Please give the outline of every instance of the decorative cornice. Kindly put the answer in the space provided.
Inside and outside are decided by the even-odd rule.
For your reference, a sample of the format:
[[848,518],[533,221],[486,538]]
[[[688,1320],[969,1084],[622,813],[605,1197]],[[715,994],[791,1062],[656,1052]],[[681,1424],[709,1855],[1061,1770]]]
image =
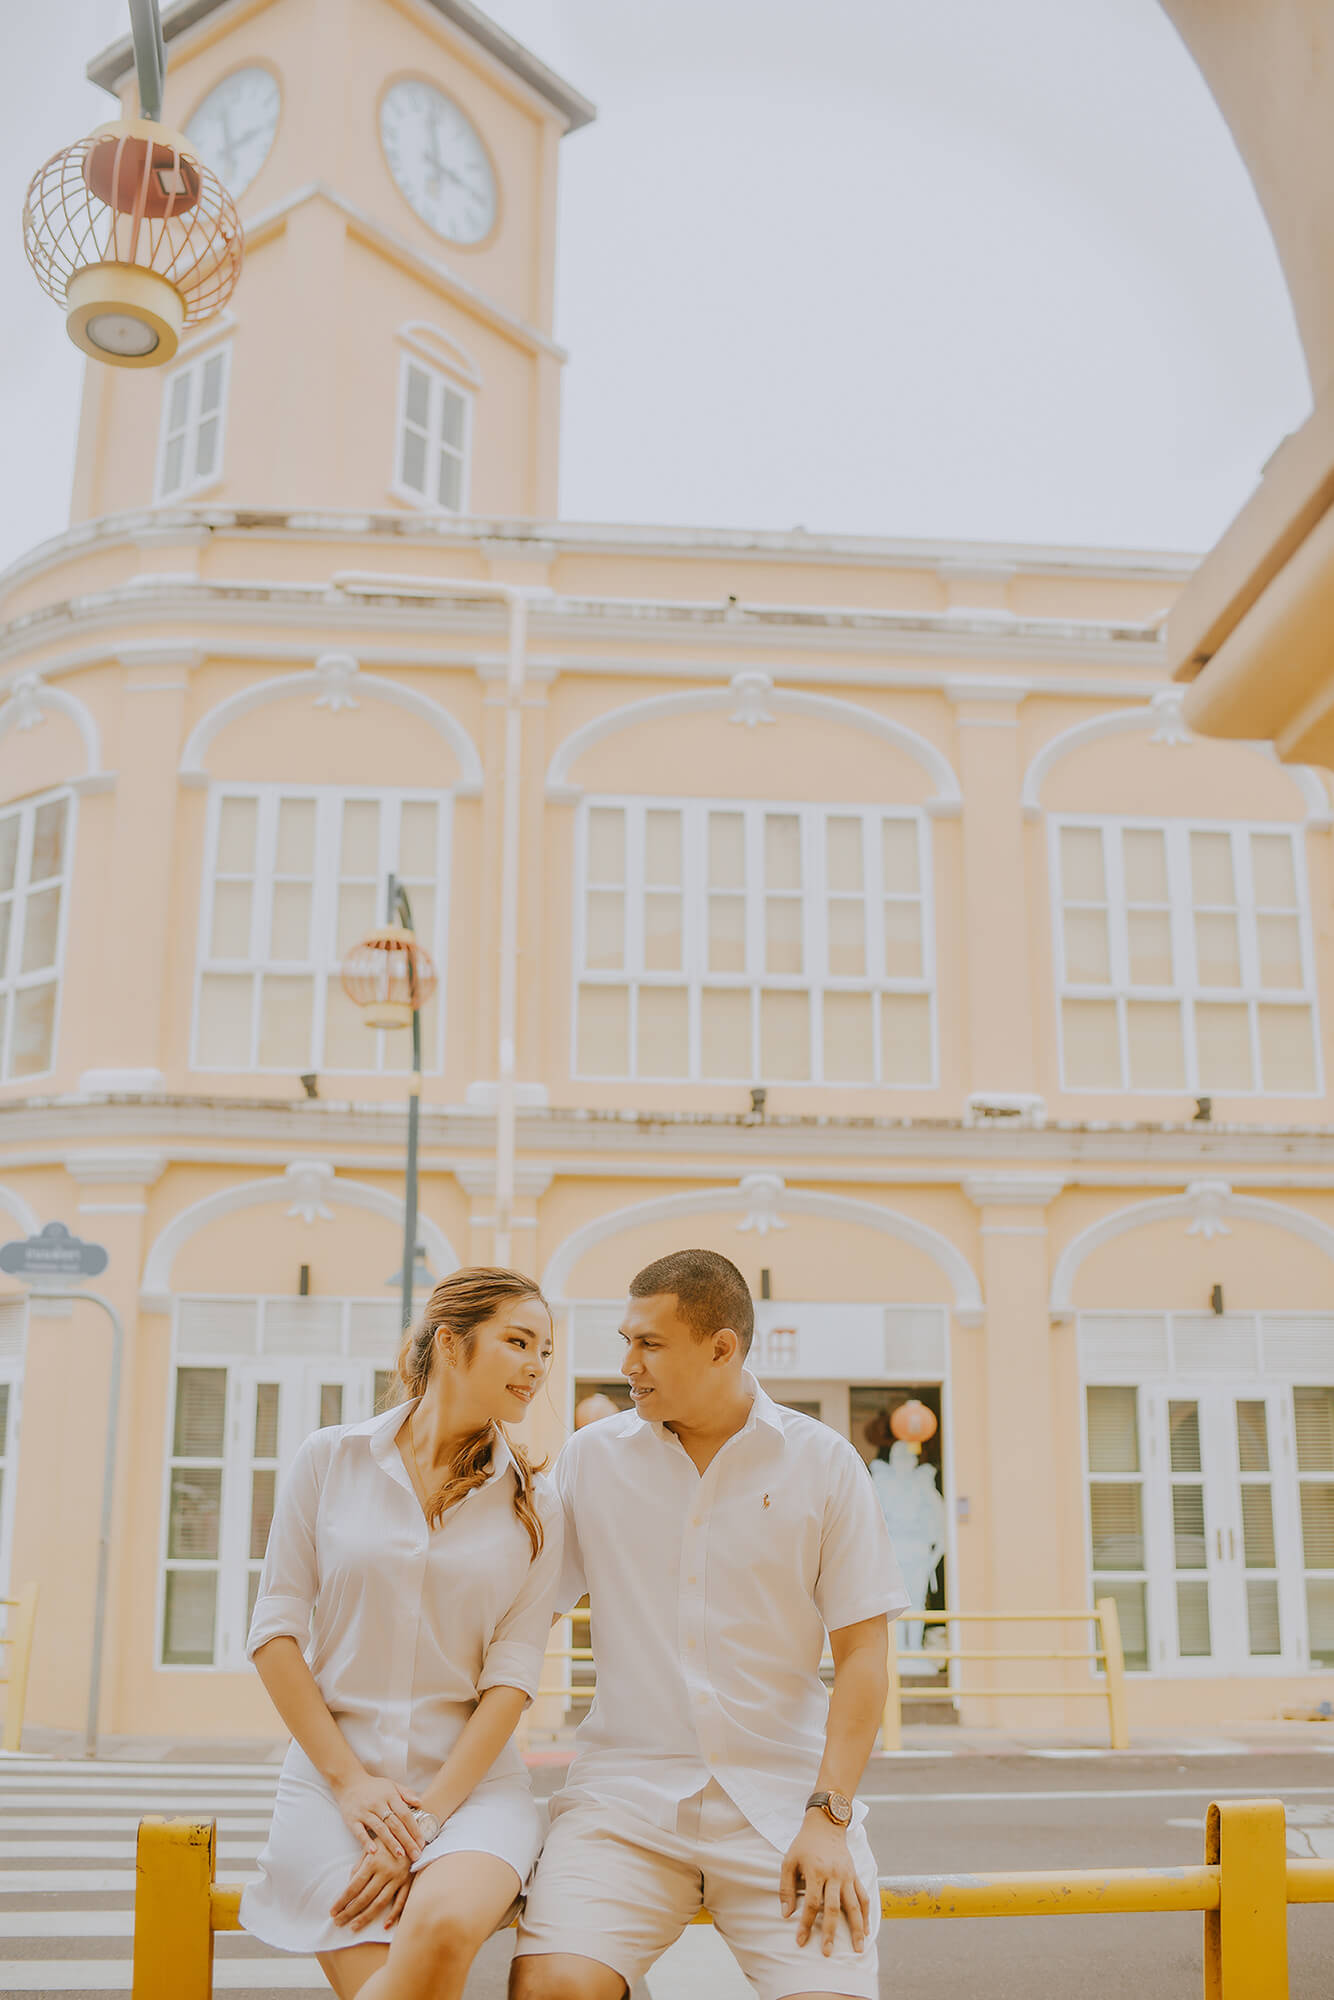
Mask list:
[[164,1152],[132,1149],[118,1150],[87,1150],[69,1155],[64,1160],[65,1171],[77,1182],[84,1185],[124,1184],[145,1187],[151,1186],[161,1177],[168,1164],[168,1155]]
[[1061,1193],[1066,1184],[1064,1176],[1015,1173],[966,1174],[962,1182],[964,1194],[978,1209],[996,1206],[1047,1207]]
[[990,702],[1018,705],[1035,690],[1030,680],[951,676],[945,680],[945,694],[952,704],[960,705],[978,702]]
[[[597,112],[591,102],[468,0],[424,0],[424,4],[465,35],[490,58],[560,114],[568,131],[575,131],[595,118]],[[133,44],[130,37],[121,37],[88,62],[85,72],[89,79],[114,96],[133,67]],[[167,46],[215,13],[225,0],[177,0],[162,13],[162,33]]]
[[120,644],[115,647],[112,657],[127,671],[141,671],[147,669],[180,671],[188,674],[201,666],[206,658],[206,651],[201,645],[185,644],[170,640]]
[[[460,1185],[468,1195],[474,1198],[495,1198],[497,1177],[494,1160],[456,1166],[453,1171]],[[526,1198],[541,1198],[552,1184],[553,1175],[550,1169],[543,1166],[536,1167],[520,1164],[515,1167],[514,1180],[515,1193]]]
[[[1049,1121],[1037,1129],[1008,1120],[972,1125],[957,1119],[729,1113],[527,1107],[520,1101],[517,1144],[527,1164],[561,1175],[618,1175],[668,1179],[775,1171],[787,1179],[854,1180],[866,1185],[957,1185],[963,1173],[1018,1172],[1060,1173],[1069,1187],[1171,1188],[1212,1175],[1255,1189],[1334,1189],[1334,1126]],[[115,1092],[43,1097],[0,1096],[0,1170],[55,1164],[88,1145],[164,1150],[172,1161],[268,1163],[275,1172],[294,1157],[319,1156],[346,1167],[387,1172],[401,1170],[402,1110],[399,1102],[165,1094],[119,1088]],[[495,1107],[425,1103],[421,1115],[423,1171],[443,1174],[494,1155]]]

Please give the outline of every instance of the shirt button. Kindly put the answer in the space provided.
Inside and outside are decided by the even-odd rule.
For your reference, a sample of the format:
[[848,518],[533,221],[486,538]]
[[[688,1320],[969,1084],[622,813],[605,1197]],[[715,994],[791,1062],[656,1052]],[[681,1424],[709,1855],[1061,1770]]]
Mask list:
[[703,1525],[702,1517],[695,1517],[691,1524],[693,1528],[700,1529]]
[[696,1649],[696,1642],[694,1638],[690,1638],[687,1642],[687,1648],[692,1651]]
[[696,1585],[697,1580],[696,1576],[692,1574],[687,1579],[687,1583],[692,1586]]

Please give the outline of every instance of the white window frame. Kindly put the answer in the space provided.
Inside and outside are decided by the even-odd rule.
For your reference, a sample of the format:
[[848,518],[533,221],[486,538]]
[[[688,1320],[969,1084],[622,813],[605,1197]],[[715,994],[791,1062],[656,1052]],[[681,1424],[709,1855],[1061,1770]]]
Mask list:
[[[1253,1098],[1321,1098],[1325,1092],[1311,909],[1303,829],[1289,822],[1178,820],[1132,816],[1060,814],[1049,816],[1048,854],[1057,1032],[1061,1088],[1069,1094],[1162,1096],[1211,1094]],[[1164,837],[1174,981],[1166,986],[1136,985],[1130,980],[1121,835],[1133,831],[1157,832]],[[1241,982],[1234,987],[1205,987],[1197,979],[1189,846],[1192,833],[1222,834],[1230,837],[1238,923]],[[1064,828],[1092,828],[1102,834],[1110,978],[1102,985],[1066,980],[1065,899],[1062,892],[1061,833]],[[1295,910],[1301,947],[1302,986],[1267,989],[1260,980],[1250,843],[1251,835],[1283,836],[1291,844],[1297,900]],[[1180,1086],[1136,1085],[1130,1081],[1126,1002],[1176,1003],[1181,1009],[1184,1080]],[[1113,1001],[1117,1011],[1121,1082],[1115,1086],[1068,1082],[1065,1052],[1064,1002],[1068,1000]],[[1200,1075],[1194,1013],[1197,1002],[1246,1005],[1249,1021],[1252,1076],[1260,1082],[1249,1090],[1214,1085]],[[1264,1086],[1257,1009],[1259,1005],[1304,1008],[1311,1022],[1316,1086],[1310,1091],[1276,1090]]]
[[[761,994],[767,990],[800,991],[809,994],[810,1076],[781,1082],[782,1089],[874,1089],[922,1092],[938,1088],[938,1027],[936,998],[933,863],[930,820],[921,809],[875,805],[645,796],[593,795],[581,800],[576,831],[575,909],[570,1054],[571,1076],[579,1081],[697,1083],[727,1088],[773,1081],[755,1073],[727,1079],[702,1074],[700,994],[704,987],[749,991],[751,998],[751,1047],[759,1050]],[[883,1081],[882,1009],[872,1005],[874,1082],[823,1079],[823,997],[826,992],[865,993],[877,1002],[882,994],[925,995],[929,1010],[930,1074],[924,1082]],[[682,970],[647,971],[644,964],[645,818],[653,810],[682,813]],[[607,809],[624,811],[626,839],[624,968],[586,970],[590,813]],[[708,815],[715,812],[740,814],[744,819],[746,971],[719,973],[708,968]],[[802,855],[802,973],[784,974],[765,972],[764,818],[771,814],[799,818]],[[861,818],[863,828],[865,974],[858,976],[828,974],[826,822],[841,818]],[[628,987],[631,1063],[625,1076],[585,1074],[579,1067],[579,988],[585,984]],[[637,992],[648,985],[688,991],[689,1054],[686,1075],[665,1078],[637,1068]],[[920,910],[922,974],[915,979],[885,975],[883,907],[888,900],[914,901]],[[879,828],[884,820],[910,821],[916,826],[919,875],[918,896],[901,897],[884,889]]]
[[[13,892],[6,892],[10,899],[10,917],[6,952],[0,956],[0,999],[3,1003],[3,1027],[0,1031],[0,1083],[27,1083],[52,1074],[57,1066],[64,987],[64,974],[77,828],[77,798],[71,789],[61,787],[0,807],[0,820],[18,815],[20,826]],[[40,881],[42,890],[58,885],[61,893],[54,964],[25,973],[20,971],[27,902],[33,888],[31,869],[36,814],[42,807],[63,800],[66,812],[61,874]],[[12,1069],[15,999],[19,991],[53,981],[56,989],[53,1009],[50,1059],[44,1070],[17,1072]]]
[[[393,466],[389,489],[394,496],[416,509],[452,517],[466,516],[471,505],[471,476],[474,412],[474,395],[458,376],[426,361],[418,354],[408,351],[401,354],[393,447]],[[408,427],[407,412],[409,370],[416,369],[427,378],[429,409],[427,430],[425,434],[427,471],[436,491],[423,493],[409,485],[402,476],[403,440]],[[432,480],[432,469],[444,449],[460,463],[459,506],[452,508],[438,498],[438,478]],[[447,393],[456,397],[462,405],[462,446],[457,450],[444,442],[442,431],[443,398]]]
[[[210,787],[191,1029],[191,1068],[206,1073],[237,1074],[235,1069],[201,1063],[198,1050],[203,979],[211,972],[251,977],[250,1061],[242,1073],[293,1074],[290,1066],[258,1063],[262,973],[312,977],[313,991],[310,1070],[327,1075],[402,1075],[402,1068],[386,1063],[386,1042],[392,1031],[364,1029],[368,1060],[360,1069],[330,1068],[324,1060],[328,981],[336,976],[341,962],[336,952],[341,813],[344,803],[366,801],[380,805],[380,888],[397,866],[401,809],[405,804],[432,804],[438,811],[434,927],[422,940],[438,971],[435,1035],[423,1038],[422,1073],[439,1074],[443,1068],[445,1041],[446,944],[448,935],[449,868],[452,849],[452,794],[423,787],[399,789],[288,784],[248,784],[223,781]],[[275,960],[268,952],[276,869],[276,837],[280,802],[291,798],[316,801],[316,873],[312,881],[311,956],[305,960]],[[231,798],[253,798],[259,803],[251,914],[251,952],[245,959],[214,958],[210,953],[215,895],[219,878],[216,859],[222,804]]]
[[[183,1295],[173,1301],[172,1357],[163,1436],[160,1528],[154,1633],[154,1662],[158,1673],[191,1674],[244,1671],[249,1575],[260,1566],[249,1554],[250,1485],[256,1386],[263,1381],[280,1384],[277,1491],[302,1441],[319,1423],[319,1387],[336,1382],[344,1387],[342,1423],[355,1425],[374,1414],[375,1376],[393,1371],[393,1353],[375,1357],[361,1353],[351,1324],[353,1308],[370,1305],[393,1315],[395,1303],[384,1298],[312,1298],[308,1304],[318,1312],[333,1308],[339,1323],[324,1352],[268,1351],[285,1344],[273,1329],[277,1307],[287,1317],[307,1302],[295,1298],[240,1294],[191,1299]],[[168,1556],[175,1414],[178,1370],[221,1369],[227,1376],[222,1456],[198,1462],[222,1465],[218,1552],[215,1558],[172,1558]],[[167,1570],[216,1571],[218,1579],[212,1662],[169,1662],[164,1659]],[[187,1304],[230,1308],[249,1318],[254,1331],[249,1344],[214,1349],[181,1341],[180,1308]]]
[[[1091,1595],[1096,1592],[1089,1485],[1100,1477],[1113,1484],[1140,1481],[1144,1565],[1139,1572],[1099,1569],[1097,1578],[1144,1583],[1149,1666],[1126,1670],[1141,1679],[1328,1677],[1331,1667],[1311,1663],[1306,1602],[1307,1575],[1305,1559],[1300,1512],[1301,1479],[1332,1480],[1333,1474],[1302,1474],[1296,1458],[1293,1395],[1297,1388],[1334,1387],[1334,1361],[1323,1367],[1306,1362],[1244,1373],[1232,1368],[1202,1370],[1177,1354],[1181,1331],[1198,1326],[1203,1314],[1145,1309],[1142,1313],[1083,1311],[1078,1315],[1079,1340],[1108,1321],[1121,1326],[1128,1318],[1151,1320],[1162,1328],[1163,1365],[1145,1368],[1142,1359],[1080,1367],[1079,1392],[1085,1569]],[[1209,1656],[1176,1656],[1168,1641],[1176,1631],[1175,1583],[1192,1573],[1209,1584],[1211,1625],[1215,1634],[1224,1629],[1228,1594],[1244,1607],[1245,1568],[1240,1490],[1249,1476],[1223,1460],[1216,1423],[1210,1438],[1209,1405],[1234,1409],[1237,1401],[1263,1401],[1268,1411],[1269,1480],[1276,1542],[1281,1654],[1255,1656],[1224,1648]],[[1171,1469],[1166,1450],[1166,1404],[1189,1399],[1201,1405],[1201,1442],[1209,1561],[1198,1573],[1177,1572],[1172,1550]],[[1086,1390],[1101,1387],[1134,1388],[1140,1459],[1138,1475],[1090,1472]],[[1311,1315],[1276,1312],[1223,1316],[1220,1326],[1253,1322],[1260,1341],[1294,1323],[1303,1326]],[[1235,1569],[1237,1547],[1243,1550],[1240,1578]],[[1225,1560],[1233,1571],[1218,1586]]]
[[[232,350],[231,341],[194,354],[180,366],[170,371],[163,380],[154,487],[154,504],[167,505],[208,490],[221,483],[224,469]],[[216,453],[212,467],[201,476],[197,468],[200,416],[199,406],[205,367],[216,358],[221,364]],[[166,484],[166,467],[171,439],[180,434],[184,439],[181,481],[169,489]],[[179,431],[169,427],[169,417],[175,392],[174,385],[183,378],[188,379],[186,419]]]

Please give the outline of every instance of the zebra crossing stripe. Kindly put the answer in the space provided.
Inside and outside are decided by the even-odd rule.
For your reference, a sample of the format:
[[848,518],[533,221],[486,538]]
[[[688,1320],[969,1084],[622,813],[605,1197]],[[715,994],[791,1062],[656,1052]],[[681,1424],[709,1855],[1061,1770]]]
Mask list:
[[[132,1960],[122,1958],[57,1960],[43,1959],[0,1961],[0,1993],[47,1993],[79,1996],[79,2000],[93,2000],[96,1995],[131,1991]],[[329,1989],[314,1958],[284,1956],[279,1958],[214,1959],[213,1991],[277,1990],[304,1992],[328,2000]]]
[[162,1780],[177,1776],[204,1777],[226,1783],[234,1778],[266,1777],[276,1782],[280,1762],[208,1764],[182,1762],[108,1759],[98,1760],[42,1758],[0,1751],[0,1770],[46,1775],[66,1774],[75,1775],[81,1780],[126,1776],[149,1776]]
[[[23,1840],[0,1840],[0,1860],[22,1861],[29,1858],[40,1861],[105,1859],[115,1852],[115,1843],[110,1841],[80,1840],[45,1840],[39,1837],[30,1837]],[[219,1840],[218,1865],[220,1869],[257,1857],[261,1845],[251,1840],[242,1844],[224,1839]]]
[[[204,1789],[178,1798],[138,1792],[86,1798],[90,1809],[116,1810],[133,1813],[136,1820],[148,1813],[169,1817],[216,1818],[223,1824],[242,1811],[271,1814],[274,1800],[270,1797],[225,1801]],[[6,1815],[12,1816],[25,1808],[24,1826],[32,1823],[26,1814],[44,1808],[54,1810],[71,1808],[77,1801],[69,1796],[52,1797],[36,1792],[5,1798],[4,1808],[0,1808],[0,1828]]]
[[[11,1813],[7,1808],[0,1811],[0,1839],[7,1831],[14,1832],[19,1824],[34,1834],[116,1833],[124,1835],[135,1835],[143,1815],[135,1812],[73,1815],[53,1814],[34,1818],[31,1812]],[[267,1833],[272,1817],[268,1814],[257,1816],[209,1812],[204,1817],[218,1817],[221,1835],[249,1833]],[[16,1823],[15,1827],[6,1826],[10,1819]]]
[[92,1937],[107,1939],[133,1937],[134,1915],[132,1910],[77,1910],[59,1909],[13,1913],[0,1911],[0,1938],[11,1939]]

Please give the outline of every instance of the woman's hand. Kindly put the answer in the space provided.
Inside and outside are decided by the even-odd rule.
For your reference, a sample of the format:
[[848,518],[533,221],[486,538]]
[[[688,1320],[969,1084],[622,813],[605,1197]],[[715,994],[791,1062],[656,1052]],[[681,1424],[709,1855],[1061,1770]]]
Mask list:
[[410,1812],[422,1804],[417,1795],[384,1778],[375,1777],[363,1771],[356,1776],[333,1785],[333,1794],[346,1824],[358,1838],[368,1858],[378,1852],[396,1863],[407,1864],[419,1857],[423,1847]]
[[330,1913],[335,1925],[349,1927],[355,1932],[378,1920],[387,1928],[392,1928],[400,1916],[412,1883],[411,1865],[408,1861],[391,1859],[381,1846],[373,1844],[371,1850],[356,1867],[343,1894],[331,1908]]

